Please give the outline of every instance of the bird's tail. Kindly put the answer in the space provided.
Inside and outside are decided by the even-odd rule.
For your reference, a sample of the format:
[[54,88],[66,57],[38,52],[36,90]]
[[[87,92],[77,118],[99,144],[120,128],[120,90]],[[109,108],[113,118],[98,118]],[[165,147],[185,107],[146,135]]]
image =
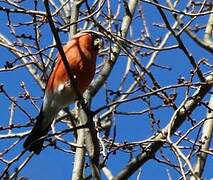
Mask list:
[[24,148],[32,152],[33,152],[38,155],[41,152],[45,137],[44,139],[44,137],[48,132],[50,125],[48,126],[44,129],[42,128],[42,124],[41,126],[44,117],[43,116],[41,111],[40,113],[36,118],[36,123],[33,128],[32,130],[25,141],[23,145]]

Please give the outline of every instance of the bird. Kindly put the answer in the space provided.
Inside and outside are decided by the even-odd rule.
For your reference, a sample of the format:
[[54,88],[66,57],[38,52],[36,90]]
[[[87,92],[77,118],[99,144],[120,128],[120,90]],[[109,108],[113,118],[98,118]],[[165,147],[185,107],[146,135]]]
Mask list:
[[[36,118],[35,117],[36,122],[24,143],[23,146],[25,149],[38,155],[42,149],[45,137],[47,135],[51,125],[54,119],[60,110],[68,106],[69,104],[74,103],[77,98],[77,96],[63,62],[60,53],[58,53],[57,60],[55,66],[50,74],[46,84],[43,100],[43,103],[41,107],[40,112]],[[103,39],[97,34],[93,32],[80,32],[72,37],[72,38],[63,48],[66,57],[70,67],[73,71],[75,80],[76,80],[77,88],[82,95],[87,88],[88,88],[95,74],[96,66],[96,61],[99,50],[103,47]]]

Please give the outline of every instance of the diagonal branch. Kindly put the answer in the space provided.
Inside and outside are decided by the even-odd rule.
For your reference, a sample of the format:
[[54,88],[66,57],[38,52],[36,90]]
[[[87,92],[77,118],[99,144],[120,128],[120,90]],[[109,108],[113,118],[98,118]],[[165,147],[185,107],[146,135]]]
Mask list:
[[204,97],[209,91],[212,88],[213,84],[213,73],[206,77],[206,84],[201,86],[200,87],[194,94],[190,99],[188,99],[184,100],[180,106],[175,112],[172,117],[169,124],[159,133],[157,135],[150,137],[150,140],[155,141],[149,145],[144,152],[143,152],[138,155],[132,160],[131,160],[125,168],[114,177],[114,180],[118,180],[125,179],[130,176],[136,171],[144,164],[153,157],[158,150],[162,147],[165,141],[166,136],[169,134],[172,136],[179,127],[180,127],[187,117],[189,112],[192,112],[198,105]]
[[[167,17],[166,16],[164,12],[161,8],[162,7],[157,6],[156,7],[158,10],[161,16],[164,21],[166,26],[171,33],[172,33],[174,37],[177,41],[181,50],[183,51],[189,60],[194,69],[198,76],[200,80],[200,81],[204,82],[205,80],[201,71],[196,63],[195,59],[194,58],[190,52],[188,51],[183,42],[181,39],[180,35],[176,34],[175,32],[170,25],[170,24]],[[157,0],[152,0],[156,3],[159,4]]]
[[[210,30],[212,27],[213,15],[211,12],[209,20],[207,24],[207,27],[210,29],[206,29],[206,31],[204,36],[204,40],[203,40],[196,36],[196,34],[191,31],[190,28],[186,27],[185,30],[185,31],[189,37],[201,47],[208,51],[208,52],[212,53],[213,49],[213,44],[211,39],[210,41],[210,36],[208,36],[212,34],[212,31],[211,33],[207,30]],[[184,22],[183,21],[180,17],[181,16],[175,15],[174,17],[182,28],[184,26]],[[170,8],[173,9],[174,9],[174,8],[172,4],[173,3],[169,3]],[[201,14],[200,12],[199,14]]]
[[47,14],[47,18],[52,32],[55,39],[56,44],[60,55],[61,55],[62,59],[63,62],[68,75],[72,85],[73,85],[74,90],[77,95],[78,98],[83,108],[88,112],[86,105],[82,96],[78,88],[77,83],[74,77],[74,73],[73,71],[70,67],[67,59],[62,46],[57,30],[54,24],[50,10],[50,9],[49,5],[48,0],[45,0],[44,2]]
[[39,85],[42,89],[45,87],[45,86],[42,80],[40,79],[43,79],[39,76],[35,67],[34,68],[32,63],[29,64],[29,62],[27,58],[25,57],[25,53],[22,51],[16,48],[10,40],[6,38],[3,34],[0,33],[0,45],[6,48],[13,54],[18,58],[19,58],[22,64],[26,64],[26,68],[28,71]]
[[[121,46],[118,46],[116,43],[112,48],[110,55],[110,60],[107,60],[98,76],[92,84],[88,91],[85,93],[88,99],[90,98],[88,97],[93,97],[98,91],[102,86],[106,80],[109,76],[115,64],[116,63],[121,50]],[[129,31],[130,26],[132,22],[133,16],[134,18],[135,9],[137,8],[138,0],[129,0],[128,7],[128,9],[127,7],[129,13],[125,13],[127,14],[123,17],[121,26],[120,35],[124,38],[126,37]]]
[[[62,47],[59,36],[54,24],[50,10],[48,0],[45,0],[44,2],[50,27],[54,36],[59,53],[60,54],[70,80],[73,85],[74,91],[75,92],[77,96],[79,101],[82,108],[79,113],[80,116],[79,119],[81,123],[89,123],[89,127],[88,130],[86,127],[85,131],[87,130],[87,133],[88,135],[85,140],[90,140],[90,145],[89,147],[92,147],[92,151],[91,152],[89,148],[87,148],[87,150],[91,160],[91,164],[93,164],[92,170],[94,170],[93,177],[95,179],[99,179],[99,153],[100,155],[99,149],[98,140],[96,131],[94,127],[94,122],[93,124],[91,113],[82,96],[79,90],[78,89],[77,82],[75,81],[74,74],[71,68],[70,67],[65,54]],[[93,167],[97,167],[95,168],[93,168]]]
[[[209,102],[209,108],[207,114],[207,120],[204,122],[202,131],[201,142],[203,142],[203,144],[201,146],[201,151],[204,151],[198,153],[197,161],[194,168],[195,173],[201,178],[202,174],[204,170],[205,165],[207,157],[207,153],[204,152],[209,150],[210,143],[212,138],[213,126],[213,95],[212,95]],[[191,176],[191,180],[194,180],[193,176],[192,178]]]

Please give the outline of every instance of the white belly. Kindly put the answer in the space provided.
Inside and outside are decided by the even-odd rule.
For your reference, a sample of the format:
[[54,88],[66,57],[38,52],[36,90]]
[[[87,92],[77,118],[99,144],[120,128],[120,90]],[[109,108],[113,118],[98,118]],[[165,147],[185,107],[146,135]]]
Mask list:
[[45,128],[48,124],[52,123],[52,122],[59,111],[75,101],[76,97],[75,92],[74,94],[74,89],[69,86],[63,85],[59,85],[58,89],[57,89],[53,92],[46,92],[44,96],[42,112],[44,117],[43,119],[42,128]]

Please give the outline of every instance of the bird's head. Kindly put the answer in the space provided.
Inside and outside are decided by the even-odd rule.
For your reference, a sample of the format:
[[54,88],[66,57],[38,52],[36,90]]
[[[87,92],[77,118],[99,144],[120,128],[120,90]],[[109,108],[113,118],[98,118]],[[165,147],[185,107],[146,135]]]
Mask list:
[[98,51],[104,47],[104,43],[103,40],[100,35],[97,34],[92,32],[91,34],[93,38],[93,46],[96,51]]
[[86,31],[87,30],[80,32],[73,36],[72,39],[76,39],[81,45],[90,49],[90,48],[96,51],[97,52],[101,49],[102,49],[104,45],[103,40],[103,39],[99,33],[96,32]]

